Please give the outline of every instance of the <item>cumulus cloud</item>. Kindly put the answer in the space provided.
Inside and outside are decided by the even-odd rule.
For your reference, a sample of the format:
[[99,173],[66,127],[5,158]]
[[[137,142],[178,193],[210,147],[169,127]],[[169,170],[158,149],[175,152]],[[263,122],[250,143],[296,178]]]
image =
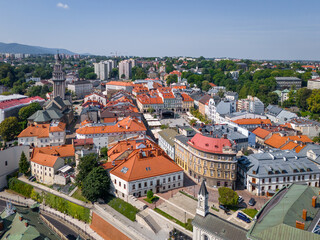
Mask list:
[[60,2],[57,4],[57,7],[65,9],[69,9],[69,6],[66,4],[64,4]]

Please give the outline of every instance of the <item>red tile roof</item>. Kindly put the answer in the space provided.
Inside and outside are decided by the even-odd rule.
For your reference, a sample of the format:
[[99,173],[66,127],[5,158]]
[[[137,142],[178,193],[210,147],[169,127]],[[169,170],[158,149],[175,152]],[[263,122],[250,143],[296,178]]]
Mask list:
[[270,138],[265,141],[265,145],[266,144],[270,146],[275,148],[279,148],[285,144],[286,144],[287,140],[287,137],[282,137],[280,134],[276,133],[274,134],[270,137]]
[[87,138],[89,139],[74,139],[74,146],[80,146],[89,145],[93,145],[93,139],[91,138]]
[[137,99],[140,103],[144,105],[151,104],[163,104],[163,100],[160,96],[156,95],[158,96],[151,96],[144,94],[142,94],[138,96]]
[[266,130],[259,127],[257,128],[253,131],[251,132],[253,133],[258,137],[264,139],[272,132]]
[[34,162],[41,165],[49,167],[53,167],[59,157],[57,156],[53,156],[48,154],[38,153],[31,159],[31,162]]
[[292,150],[296,148],[298,146],[300,146],[296,143],[292,142],[288,142],[288,143],[281,147],[280,149],[283,150]]
[[38,96],[34,96],[36,97],[32,97],[20,99],[16,99],[8,100],[0,102],[0,109],[5,109],[18,106],[20,105],[24,105],[31,104],[33,102],[40,102],[45,101],[44,99]]
[[120,133],[131,132],[146,131],[146,128],[144,124],[139,120],[135,118],[128,117],[111,126],[87,126],[80,128],[76,130],[76,133],[84,135],[91,134],[113,133]]
[[184,102],[193,102],[194,101],[189,95],[185,93],[181,93],[182,98]]
[[104,85],[110,85],[125,86],[133,86],[133,83],[129,82],[114,81],[109,81],[111,82],[108,82]]
[[68,145],[54,146],[41,147],[37,147],[33,149],[32,156],[34,156],[38,153],[48,154],[50,155],[63,157],[74,157],[75,155],[75,150],[72,144]]
[[239,125],[253,125],[266,124],[270,124],[271,126],[271,120],[269,119],[265,119],[254,118],[250,119],[239,119],[232,121],[235,123]]
[[18,136],[18,138],[25,137],[33,137],[44,138],[48,138],[49,136],[49,132],[50,124],[38,124],[36,125],[31,125],[29,126],[21,132]]
[[226,147],[232,147],[232,145],[228,139],[220,138],[214,138],[201,135],[203,134],[197,133],[192,139],[188,141],[188,144],[194,148],[195,148],[202,151],[213,153],[218,153],[223,154],[223,148]]
[[216,87],[218,85],[212,84],[214,83],[210,83],[208,84],[212,87]]
[[[166,155],[164,151],[158,148],[154,149],[148,149],[139,150],[139,149],[135,150],[129,155],[127,159],[123,161],[117,166],[110,171],[110,173],[128,182],[152,177],[159,176],[172,173],[181,172],[184,170],[178,166],[168,155]],[[122,171],[123,168],[127,168],[126,172]]]

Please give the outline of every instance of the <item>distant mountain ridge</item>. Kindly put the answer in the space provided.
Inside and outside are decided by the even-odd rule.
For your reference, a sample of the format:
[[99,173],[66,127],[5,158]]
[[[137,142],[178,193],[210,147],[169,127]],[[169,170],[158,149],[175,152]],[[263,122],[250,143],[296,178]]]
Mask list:
[[26,45],[17,43],[6,43],[0,42],[0,53],[10,53],[14,54],[18,53],[29,54],[56,54],[57,52],[70,55],[73,55],[77,53],[75,53],[66,49],[54,48],[47,48],[43,47]]

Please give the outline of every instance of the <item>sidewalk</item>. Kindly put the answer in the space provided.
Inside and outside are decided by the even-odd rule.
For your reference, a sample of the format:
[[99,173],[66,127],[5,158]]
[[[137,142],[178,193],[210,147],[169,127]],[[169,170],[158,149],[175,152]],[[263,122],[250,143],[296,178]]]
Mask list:
[[29,181],[23,176],[22,176],[18,178],[19,180],[24,182],[30,185],[31,185],[36,188],[50,193],[65,199],[69,201],[84,207],[91,209],[93,208],[93,205],[90,203],[86,203],[77,199],[76,199],[64,194],[50,188],[40,184],[33,182]]

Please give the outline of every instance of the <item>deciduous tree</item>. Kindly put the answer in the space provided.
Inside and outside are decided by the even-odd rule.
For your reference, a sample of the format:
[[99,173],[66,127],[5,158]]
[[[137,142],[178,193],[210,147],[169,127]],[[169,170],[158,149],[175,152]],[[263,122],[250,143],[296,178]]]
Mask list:
[[236,192],[229,188],[225,187],[221,187],[218,189],[219,195],[219,203],[220,203],[227,206],[236,206],[238,203],[238,194]]

